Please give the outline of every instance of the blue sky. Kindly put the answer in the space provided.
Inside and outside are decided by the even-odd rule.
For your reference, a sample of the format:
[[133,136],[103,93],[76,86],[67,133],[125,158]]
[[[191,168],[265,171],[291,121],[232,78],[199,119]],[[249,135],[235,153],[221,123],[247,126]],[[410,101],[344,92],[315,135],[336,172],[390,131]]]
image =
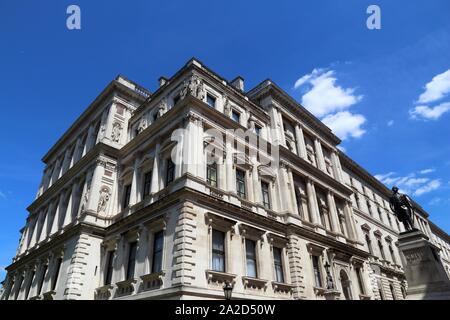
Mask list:
[[[152,90],[156,89],[158,76],[170,76],[191,57],[195,56],[228,80],[240,75],[246,79],[246,90],[269,77],[327,123],[344,139],[342,146],[352,158],[389,185],[397,184],[428,210],[433,221],[450,233],[450,184],[450,106],[450,25],[448,0],[417,1],[412,6],[410,1],[358,0],[334,1],[159,1],[39,1],[5,0],[0,2],[0,98],[2,111],[0,173],[0,269],[9,264],[18,244],[19,230],[24,224],[27,213],[26,208],[34,199],[43,169],[40,159],[104,87],[119,73]],[[76,3],[81,9],[81,30],[67,30],[66,25],[66,7]],[[381,9],[381,30],[370,30],[366,28],[367,6],[377,4]]]

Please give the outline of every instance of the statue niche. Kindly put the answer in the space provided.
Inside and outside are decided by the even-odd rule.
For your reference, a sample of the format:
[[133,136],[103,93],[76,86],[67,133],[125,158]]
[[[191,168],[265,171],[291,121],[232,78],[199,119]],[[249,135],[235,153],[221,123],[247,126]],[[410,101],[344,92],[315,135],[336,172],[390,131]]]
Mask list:
[[110,191],[108,187],[103,186],[100,191],[100,195],[97,209],[97,213],[105,213],[106,211],[107,205],[109,201],[110,197]]

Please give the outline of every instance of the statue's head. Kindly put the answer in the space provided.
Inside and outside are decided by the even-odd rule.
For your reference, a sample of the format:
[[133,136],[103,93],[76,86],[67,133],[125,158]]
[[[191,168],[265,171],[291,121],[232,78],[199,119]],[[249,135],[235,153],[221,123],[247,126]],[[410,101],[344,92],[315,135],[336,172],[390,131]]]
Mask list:
[[393,192],[396,193],[397,193],[399,189],[398,188],[397,186],[393,186],[392,189]]

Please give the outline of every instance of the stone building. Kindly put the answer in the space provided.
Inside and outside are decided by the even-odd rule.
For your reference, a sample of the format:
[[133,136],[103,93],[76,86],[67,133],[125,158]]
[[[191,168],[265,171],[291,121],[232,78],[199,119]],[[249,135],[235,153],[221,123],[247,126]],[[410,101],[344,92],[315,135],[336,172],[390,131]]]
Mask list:
[[[246,92],[242,76],[228,82],[195,59],[191,59],[171,78],[160,77],[160,87],[152,93],[122,76],[112,81],[47,153],[42,160],[46,165],[36,198],[28,208],[29,215],[23,228],[17,253],[7,271],[2,299],[223,299],[223,283],[233,283],[233,297],[255,299],[404,299],[407,286],[397,246],[398,233],[404,231],[389,208],[390,191],[360,166],[338,149],[340,141],[330,129],[269,79]],[[448,235],[429,221],[427,213],[416,203],[416,217],[423,232],[442,245],[442,260],[449,261]]]

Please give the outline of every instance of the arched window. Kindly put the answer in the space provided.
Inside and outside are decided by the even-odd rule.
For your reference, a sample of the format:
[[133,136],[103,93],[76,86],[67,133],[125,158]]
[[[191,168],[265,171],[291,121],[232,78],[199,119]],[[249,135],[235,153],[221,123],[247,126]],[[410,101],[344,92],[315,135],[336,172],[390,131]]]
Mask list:
[[352,300],[351,285],[351,283],[347,274],[344,270],[341,270],[340,273],[340,280],[343,293],[346,300]]

